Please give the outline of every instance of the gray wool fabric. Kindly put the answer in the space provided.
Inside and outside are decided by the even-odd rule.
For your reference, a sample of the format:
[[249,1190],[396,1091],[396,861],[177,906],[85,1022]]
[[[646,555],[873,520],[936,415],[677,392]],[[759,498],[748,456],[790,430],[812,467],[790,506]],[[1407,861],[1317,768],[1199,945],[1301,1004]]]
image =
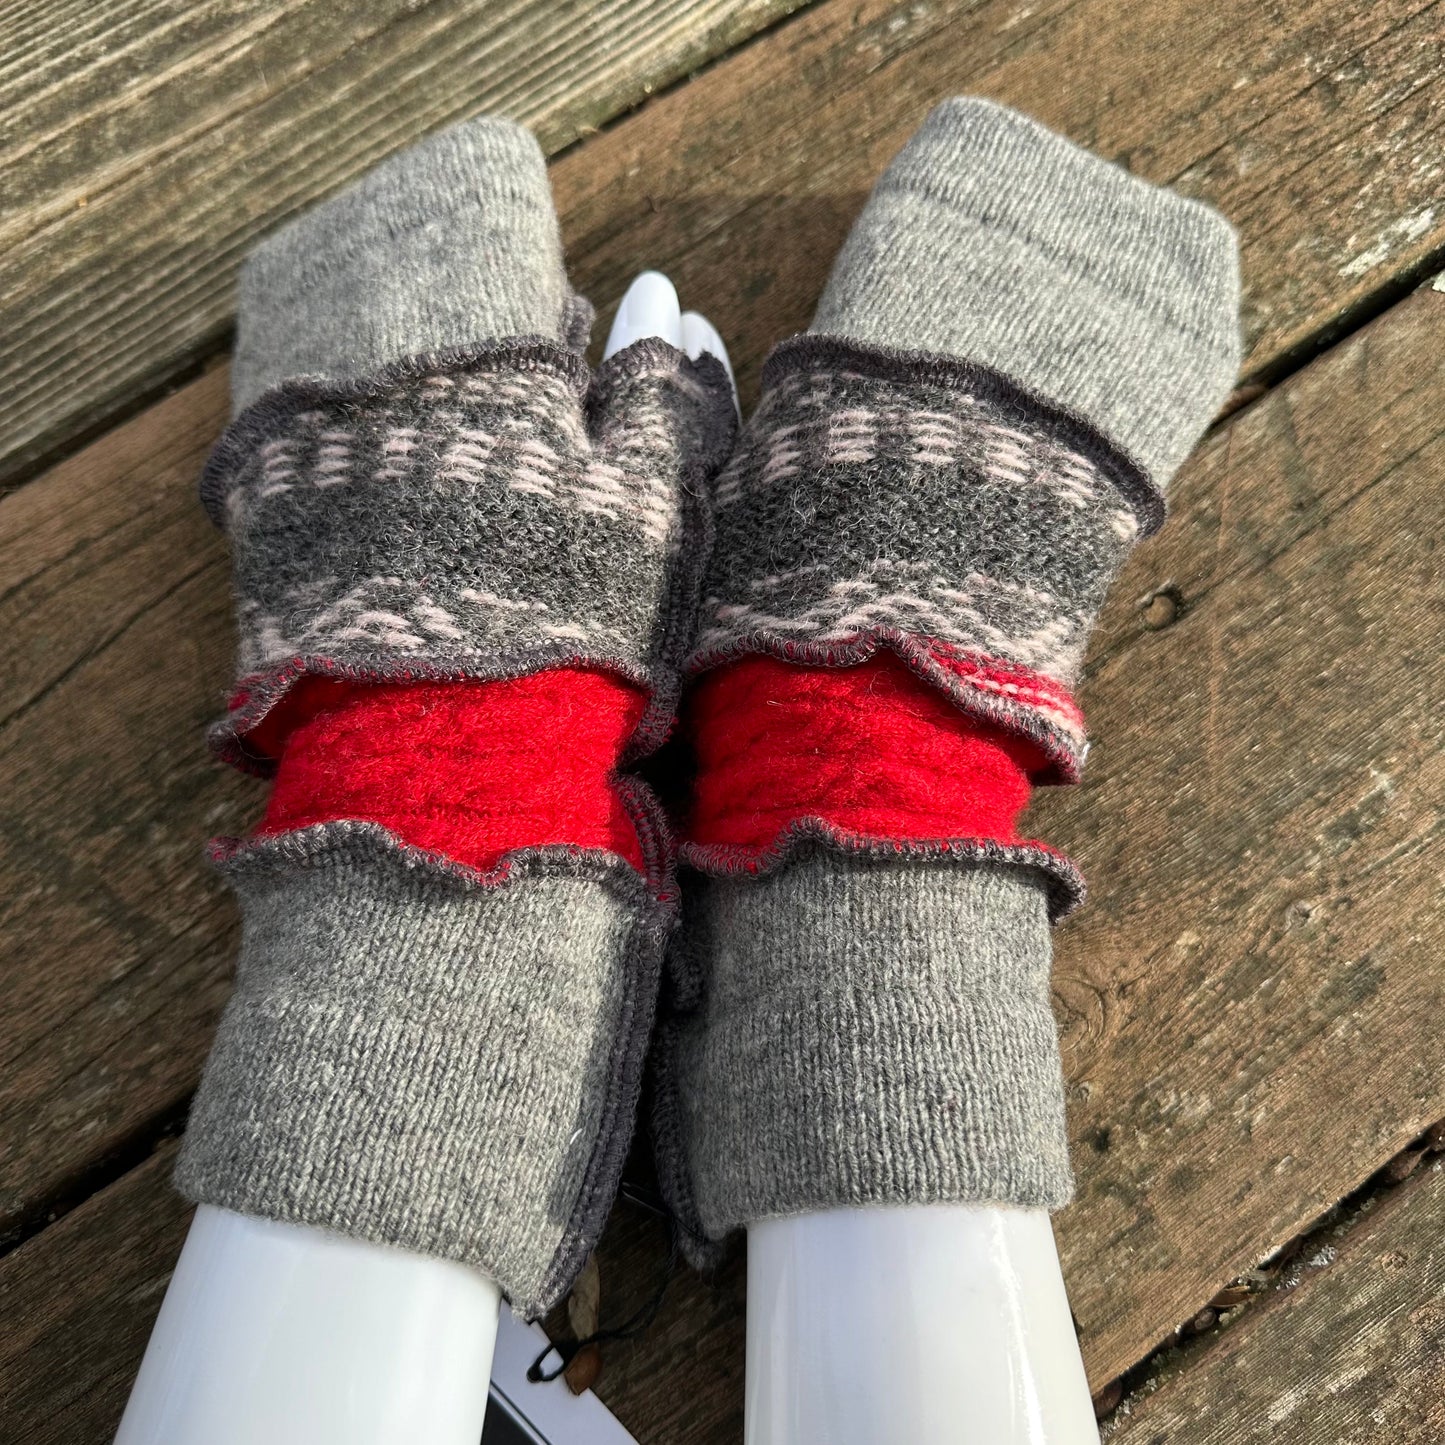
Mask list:
[[[590,310],[568,288],[541,154],[530,135],[505,121],[462,124],[393,159],[262,246],[243,272],[233,421],[206,466],[201,497],[232,546],[238,628],[238,686],[212,741],[228,760],[265,773],[276,765],[252,735],[301,678],[367,681],[490,680],[580,664],[638,684],[648,703],[618,767],[627,770],[659,744],[671,725],[681,660],[692,634],[708,527],[701,500],[733,441],[734,413],[727,373],[712,357],[695,363],[661,341],[637,342],[591,373],[577,351]],[[242,907],[238,976],[192,1111],[176,1179],[190,1199],[462,1260],[491,1273],[518,1312],[535,1318],[565,1294],[605,1223],[630,1142],[665,942],[676,923],[677,893],[660,805],[640,778],[619,770],[611,785],[640,842],[641,870],[613,853],[542,839],[482,874],[360,817],[212,845]]]
[[682,1082],[660,1140],[666,1158],[681,1138],[694,1165],[687,1180],[702,1233],[713,1239],[759,1219],[848,1205],[976,1200],[1056,1207],[1069,1197],[1069,1166],[1062,1131],[1062,1080],[1049,986],[1049,922],[1044,886],[1030,871],[987,864],[966,871],[818,852],[764,879],[715,879],[691,898],[690,953],[707,968],[700,1013],[679,1030],[663,1032],[660,1048],[676,1051],[665,1067]]
[[1230,224],[1211,208],[1156,186],[1074,145],[1028,117],[982,98],[963,97],[939,104],[883,174],[840,254],[809,329],[868,342],[958,356],[997,370],[1089,420],[1165,486],[1231,389],[1240,366],[1238,250]]
[[237,339],[232,366],[233,411],[239,414],[271,386],[295,377],[360,378],[399,358],[503,337],[538,336],[583,344],[591,309],[572,293],[564,270],[560,234],[542,152],[531,132],[502,118],[483,117],[448,128],[382,163],[341,194],[302,215],[259,245],[243,267],[239,286]]
[[[1076,778],[1085,755],[1084,721],[1071,694],[1103,594],[1136,540],[1162,524],[1166,484],[1232,386],[1239,357],[1236,241],[1228,223],[1207,208],[1146,184],[997,104],[964,98],[940,104],[883,175],[839,255],[809,335],[780,345],[764,369],[762,402],[716,488],[716,537],[690,673],[758,653],[812,665],[850,666],[885,648],[968,713],[1037,743],[1056,782]],[[1067,875],[1041,845],[970,846],[966,840],[908,840],[901,857],[804,819],[747,873],[723,847],[685,842],[681,857],[703,876],[690,882],[688,936],[669,970],[654,1109],[665,1185],[689,1229],[692,1252],[753,1220],[838,1206],[980,1201],[1060,1207],[1071,1193],[1058,1047],[1049,1001],[1049,885]]]
[[619,1168],[630,1132],[629,1099],[618,1094],[619,1045],[640,1048],[633,1026],[657,980],[635,961],[654,957],[669,920],[624,864],[550,873],[541,867],[499,891],[406,860],[383,839],[332,832],[285,851],[267,850],[227,869],[243,907],[244,937],[237,978],[188,1127],[176,1180],[188,1197],[248,1214],[327,1228],[351,1236],[464,1261],[505,1282],[515,1309],[534,1316],[569,1285],[566,1263],[592,1246],[578,1236],[577,1200],[606,1182],[593,1161],[599,1138],[607,1137]]

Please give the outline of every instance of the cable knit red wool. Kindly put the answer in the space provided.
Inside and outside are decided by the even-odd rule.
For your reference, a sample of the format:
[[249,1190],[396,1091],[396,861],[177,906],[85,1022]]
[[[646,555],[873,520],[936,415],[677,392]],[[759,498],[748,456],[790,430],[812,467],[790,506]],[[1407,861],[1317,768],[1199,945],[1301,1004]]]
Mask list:
[[250,746],[279,761],[261,837],[344,819],[380,823],[406,843],[481,872],[493,871],[509,851],[555,844],[612,851],[645,872],[637,822],[616,786],[615,770],[646,706],[640,690],[594,669],[554,669],[508,681],[371,684],[308,678],[247,738]]
[[1018,843],[1017,823],[1029,800],[1031,776],[1047,767],[1047,759],[1031,742],[970,717],[891,654],[879,654],[854,667],[814,668],[754,655],[708,673],[695,684],[686,716],[699,767],[687,834],[690,851],[732,855],[735,866],[747,867],[783,845],[794,824],[815,819],[837,834],[908,845],[964,838]]

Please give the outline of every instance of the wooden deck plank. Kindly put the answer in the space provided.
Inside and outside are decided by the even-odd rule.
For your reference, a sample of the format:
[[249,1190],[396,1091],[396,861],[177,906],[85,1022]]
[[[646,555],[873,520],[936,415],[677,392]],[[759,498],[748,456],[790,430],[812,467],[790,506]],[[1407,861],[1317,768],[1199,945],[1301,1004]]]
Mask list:
[[[1107,1445],[1158,1445],[1185,1438],[1207,1445],[1373,1445],[1384,1437],[1408,1445],[1434,1445],[1445,1433],[1439,1363],[1445,1356],[1445,1164],[1437,1162],[1369,1208],[1319,1236],[1240,1317],[1173,1355],[1111,1419],[1104,1434]],[[112,1437],[191,1213],[168,1186],[175,1149],[169,1146],[0,1263],[0,1413],[10,1438],[32,1445],[102,1445]],[[742,1401],[743,1271],[738,1260],[711,1283],[683,1273],[673,1284],[663,1313],[642,1339],[608,1345],[599,1392],[642,1445],[695,1445],[739,1439]],[[622,1318],[646,1298],[656,1279],[659,1226],[623,1208],[603,1248],[603,1295],[608,1318]]]
[[509,114],[533,126],[550,154],[572,142],[796,8],[804,0],[501,0],[481,6],[461,0],[360,0],[342,7],[323,0],[127,0],[97,8],[63,0],[25,0],[0,16],[0,386],[8,399],[0,436],[0,483],[163,385],[224,340],[237,265],[256,238],[293,211],[338,188],[390,152],[447,122],[484,111]]
[[1031,825],[1078,857],[1095,890],[1092,905],[1059,933],[1054,991],[1063,1017],[1079,1197],[1059,1221],[1062,1250],[1094,1383],[1115,1377],[1226,1283],[1314,1219],[1445,1112],[1445,975],[1441,880],[1445,857],[1445,671],[1437,635],[1445,599],[1442,559],[1445,367],[1438,348],[1445,296],[1427,287],[1237,418],[1182,475],[1171,541],[1136,553],[1108,606],[1116,638],[1137,600],[1172,579],[1180,556],[1211,559],[1185,570],[1177,621],[1140,634],[1097,664],[1083,694],[1097,740],[1083,786],[1045,797]]
[[[1065,1253],[1095,1381],[1115,1375],[1228,1278],[1356,1183],[1416,1129],[1443,1113],[1424,1023],[1442,999],[1421,965],[1441,939],[1423,890],[1439,884],[1440,735],[1423,703],[1439,686],[1439,654],[1422,621],[1441,605],[1437,570],[1361,521],[1403,484],[1430,545],[1442,503],[1419,469],[1439,465],[1441,295],[1422,292],[1231,423],[1179,481],[1175,520],[1120,582],[1094,652],[1086,697],[1100,740],[1085,788],[1053,805],[1041,827],[1080,855],[1096,885],[1093,909],[1060,936],[1059,1000],[1067,1032],[1082,1199],[1062,1223]],[[1254,371],[1267,373],[1416,263],[1436,241],[1409,220],[1426,186],[1397,142],[1405,118],[1423,155],[1437,114],[1439,60],[1420,59],[1431,6],[1368,6],[1333,26],[1326,6],[1299,6],[1283,21],[1225,5],[1221,24],[1179,6],[1148,5],[1205,58],[1173,87],[1145,85],[1158,50],[1099,1],[908,10],[828,2],[559,161],[553,173],[579,279],[604,297],[639,263],[664,263],[716,317],[751,375],[769,338],[802,324],[832,252],[873,175],[936,91],[987,88],[1156,175],[1223,198],[1245,228]],[[224,372],[215,372],[0,504],[0,955],[17,960],[0,1052],[10,1085],[0,1113],[0,1213],[21,1221],[182,1104],[204,1054],[230,966],[232,910],[198,861],[204,834],[243,828],[261,804],[256,786],[210,769],[198,733],[222,695],[231,652],[222,550],[192,501],[205,444],[224,422]],[[726,1382],[740,1379],[736,1267],[669,1349]],[[718,1439],[740,1401],[723,1388],[647,1406],[684,1440]],[[1181,621],[1156,634],[1133,603],[1170,582],[1184,601]],[[1417,611],[1392,605],[1383,567],[1416,568]],[[646,1353],[613,1366],[609,1389],[645,1391]],[[1362,1081],[1344,1120],[1333,1103],[1337,1076]],[[1359,212],[1342,203],[1352,185],[1370,193]],[[1343,204],[1306,204],[1317,184]],[[1339,277],[1384,245],[1379,265]]]
[[1186,1439],[1196,1445],[1433,1445],[1445,1438],[1445,1164],[1437,1162],[1363,1218],[1352,1221],[1289,1271],[1268,1295],[1251,1304],[1239,1321],[1222,1329],[1204,1347],[1175,1360],[1145,1394],[1128,1399],[1104,1433],[1108,1445],[1159,1445]]
[[[555,182],[580,280],[606,297],[640,264],[663,264],[722,326],[743,362],[744,391],[769,341],[804,324],[831,257],[871,180],[936,97],[968,89],[1019,104],[1102,152],[1221,204],[1244,231],[1251,374],[1269,373],[1418,267],[1445,242],[1438,149],[1445,124],[1445,76],[1436,42],[1443,0],[1392,0],[1348,9],[1317,0],[1268,11],[1245,0],[1200,7],[1183,0],[959,0],[902,8],[891,0],[824,0],[560,162]],[[268,226],[415,135],[459,114],[495,107],[534,121],[551,148],[790,8],[793,0],[754,0],[743,6],[521,1],[480,14],[454,0],[399,17],[400,0],[373,0],[333,34],[312,7],[269,0],[240,41],[204,6],[182,40],[165,39],[166,66],[142,94],[119,91],[102,58],[82,69],[80,120],[55,116],[49,145],[0,147],[0,176],[18,195],[0,275],[0,379],[10,399],[0,445],[0,482],[174,374],[224,336],[236,266],[249,243]],[[544,12],[549,46],[527,50]]]
[[[1175,14],[1191,45],[1225,47],[1201,73],[1228,73],[1243,34],[1262,42],[1242,87],[1159,96],[1136,85],[1071,85],[1054,57],[1100,51],[1080,73],[1111,75],[1138,36],[1119,20],[1130,43],[1117,53],[1089,0],[1053,0],[1025,18],[990,0],[949,28],[950,12],[821,6],[562,160],[553,173],[579,275],[603,295],[645,259],[671,264],[730,333],[746,382],[773,333],[801,323],[837,239],[876,170],[928,93],[978,79],[1107,149],[1119,147],[1162,175],[1177,174],[1192,153],[1214,157],[1217,177],[1249,173],[1239,206],[1270,196],[1322,157],[1337,169],[1353,142],[1355,117],[1394,114],[1430,89],[1394,53],[1436,11],[1363,7],[1343,26],[1304,6],[1265,40],[1252,8],[1199,36]],[[115,457],[105,447],[6,503],[0,720],[105,651],[127,658],[108,687],[153,675],[161,660],[146,641],[159,636],[188,663],[169,714],[164,694],[150,687],[125,739],[64,703],[25,728],[11,755],[47,760],[50,729],[79,728],[93,776],[123,779],[103,810],[81,815],[66,801],[36,829],[34,814],[17,822],[16,846],[30,859],[20,872],[50,905],[14,904],[11,933],[38,963],[27,975],[10,1051],[31,1051],[14,1118],[28,1118],[36,1096],[50,1099],[46,1118],[83,1118],[92,1129],[51,1153],[23,1198],[0,1191],[0,1214],[12,1219],[81,1165],[112,1147],[163,1106],[164,1089],[127,1096],[126,1055],[141,1057],[129,1028],[159,1005],[127,1003],[137,955],[176,959],[175,919],[197,936],[226,927],[227,908],[192,872],[174,886],[164,869],[147,882],[137,830],[147,827],[181,858],[202,830],[244,824],[247,792],[231,783],[190,784],[204,773],[191,728],[220,694],[226,663],[219,601],[191,623],[171,590],[190,566],[216,566],[220,553],[187,496],[206,436],[222,425],[221,377],[207,378],[181,402],[124,431]],[[1297,332],[1267,318],[1304,307],[1317,331],[1327,329],[1338,308],[1329,296],[1309,312],[1292,258],[1250,272],[1258,368],[1277,364]],[[115,500],[139,485],[134,455],[161,446],[152,492],[165,514],[97,545],[93,530],[143,502]],[[93,846],[72,847],[77,836],[105,836],[118,846],[137,891],[98,886],[110,856],[57,892],[56,869],[76,857],[100,859]],[[802,99],[837,94],[812,120],[826,140],[813,171],[802,171],[799,148],[773,144]],[[1314,250],[1353,256],[1355,218],[1346,210],[1293,208],[1324,239]],[[1363,54],[1378,62],[1331,85],[1303,85],[1275,112],[1263,104],[1286,73],[1305,77]],[[39,581],[33,571],[48,553],[22,538],[35,525],[68,560]],[[1249,163],[1217,164],[1233,132],[1252,136]],[[110,637],[117,602],[148,613],[122,639]],[[1299,110],[1322,88],[1335,98],[1334,111],[1307,124]],[[187,1042],[172,1055],[177,1078],[191,1078],[202,1045]],[[49,958],[47,905],[71,919]],[[1176,545],[1177,525],[1160,544],[1186,561],[1217,554]],[[224,945],[195,961],[213,983],[223,966]],[[179,814],[156,812],[166,778],[182,800]],[[199,1002],[187,1020],[206,1019],[212,985],[185,993]],[[110,1027],[76,1010],[103,997]],[[35,791],[74,792],[74,785],[35,777]],[[173,460],[178,437],[196,442],[187,460]],[[126,832],[114,820],[119,796],[128,797]],[[48,1037],[50,1025],[73,1012],[73,1028]],[[106,938],[108,961],[95,962],[94,939]],[[96,1039],[73,1052],[62,1039]],[[1391,111],[1381,95],[1406,95]]]
[[110,1445],[183,1239],[191,1210],[168,1186],[176,1148],[169,1145],[0,1263],[0,1440],[17,1445]]
[[203,379],[0,504],[0,876],[0,955],[8,962],[0,1060],[7,1082],[0,1103],[0,1222],[9,1227],[75,1186],[96,1164],[181,1107],[227,992],[234,910],[197,851],[207,833],[246,828],[260,796],[254,784],[215,769],[199,744],[200,731],[217,708],[228,682],[230,617],[224,547],[195,504],[196,464],[226,413],[225,370]]

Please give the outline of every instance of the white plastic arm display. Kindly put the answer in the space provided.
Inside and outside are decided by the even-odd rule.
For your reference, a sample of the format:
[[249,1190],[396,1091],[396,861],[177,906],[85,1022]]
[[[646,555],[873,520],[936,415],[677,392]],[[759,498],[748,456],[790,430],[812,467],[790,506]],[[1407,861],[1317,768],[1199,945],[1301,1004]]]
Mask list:
[[911,1445],[1098,1445],[1098,1432],[1047,1211],[993,1206],[931,1206],[836,1210],[760,1223],[748,1229],[745,1445],[875,1445],[881,1441],[907,1441]]
[[[463,1265],[202,1205],[198,1208],[161,1309],[116,1439],[121,1445],[478,1445],[485,1415],[501,1295],[492,1280]],[[624,297],[605,349],[609,355],[643,336],[658,335],[696,356],[707,349],[727,361],[715,330],[698,315],[681,315],[673,285],[658,273],[644,273]]]

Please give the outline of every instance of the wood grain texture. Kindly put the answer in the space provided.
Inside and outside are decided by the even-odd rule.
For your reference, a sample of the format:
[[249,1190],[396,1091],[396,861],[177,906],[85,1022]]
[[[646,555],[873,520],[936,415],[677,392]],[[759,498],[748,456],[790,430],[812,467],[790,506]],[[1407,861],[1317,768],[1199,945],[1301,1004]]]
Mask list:
[[1103,1435],[1108,1445],[1290,1445],[1436,1445],[1445,1437],[1445,1165],[1437,1163],[1365,1215],[1324,1240],[1271,1291],[1201,1348],[1182,1355],[1142,1395],[1127,1399]]
[[[1203,8],[1183,0],[952,0],[906,7],[893,0],[824,0],[562,160],[554,178],[579,281],[602,300],[619,293],[627,275],[645,263],[668,268],[692,303],[715,317],[742,362],[744,394],[769,343],[804,325],[834,252],[874,176],[939,95],[973,90],[1019,105],[1108,156],[1219,204],[1243,231],[1250,374],[1271,374],[1419,268],[1445,241],[1443,0],[1394,0],[1349,8],[1324,0],[1272,7],[1234,0]],[[36,53],[45,103],[13,65],[0,91],[12,138],[0,146],[0,191],[17,197],[0,223],[0,379],[10,400],[0,439],[0,482],[158,386],[224,337],[236,266],[259,233],[409,139],[459,115],[495,108],[534,122],[550,150],[794,6],[794,0],[753,0],[747,5],[521,0],[480,8],[444,0],[419,8],[390,0],[345,9],[284,3],[190,7],[182,25],[169,7],[134,0],[119,12],[138,37],[115,56],[84,26],[86,62],[56,98],[66,54]]]
[[146,1162],[0,1262],[0,1440],[7,1445],[110,1445],[192,1213],[168,1185],[176,1148],[167,1144]]
[[[1445,1165],[1437,1162],[1363,1212],[1319,1236],[1241,1316],[1175,1354],[1115,1414],[1105,1429],[1105,1445],[1163,1445],[1185,1439],[1202,1445],[1373,1445],[1384,1438],[1405,1445],[1434,1445],[1445,1433],[1445,1397],[1440,1372],[1445,1353]],[[0,1438],[35,1445],[101,1445],[112,1437],[191,1213],[168,1186],[175,1150],[168,1144],[153,1157],[0,1264]],[[677,1278],[660,1321],[641,1342],[609,1345],[599,1392],[643,1445],[741,1438],[743,1270],[735,1265],[710,1284],[688,1274]],[[602,1250],[604,1317],[621,1318],[645,1299],[659,1261],[658,1223],[619,1207]]]
[[179,1108],[202,1062],[227,988],[234,940],[233,904],[200,858],[207,834],[246,829],[260,807],[257,786],[213,766],[200,733],[220,708],[230,676],[231,628],[225,547],[195,502],[196,467],[227,413],[227,376],[220,369],[0,503],[0,955],[6,962],[6,998],[0,1021],[0,1224],[11,1229]]
[[[1318,1214],[1445,1108],[1438,1027],[1442,784],[1439,562],[1443,295],[1421,291],[1229,423],[1179,479],[1174,520],[1120,580],[1092,653],[1085,699],[1099,741],[1084,788],[1041,807],[1038,828],[1078,854],[1095,885],[1092,909],[1059,936],[1058,1002],[1066,1033],[1081,1200],[1060,1222],[1066,1264],[1096,1384],[1132,1364],[1225,1281]],[[1077,0],[907,7],[828,0],[558,161],[552,171],[577,279],[604,300],[641,264],[664,264],[725,332],[747,391],[768,341],[804,323],[831,256],[873,178],[936,93],[973,88],[1014,102],[1147,173],[1219,200],[1244,230],[1252,372],[1268,372],[1328,336],[1341,317],[1398,283],[1435,246],[1434,220],[1417,232],[1441,105],[1438,6],[1198,7]],[[243,830],[262,805],[258,787],[210,767],[199,738],[227,683],[231,643],[223,550],[194,504],[194,476],[225,415],[225,371],[216,370],[0,503],[0,954],[10,963],[0,1045],[0,1223],[19,1224],[184,1105],[228,985],[234,913],[199,858],[206,833]],[[674,1445],[736,1437],[741,1401],[741,1270],[736,1263],[715,1283],[681,1283],[648,1340],[610,1349],[602,1393]],[[69,332],[21,368],[30,379],[55,364],[119,368],[191,345],[173,295],[136,274],[136,344],[83,357]],[[372,117],[325,186],[400,137]],[[650,1278],[654,1234],[626,1242],[624,1277]],[[231,207],[267,193],[268,171],[232,177]],[[104,331],[122,288],[80,298]],[[299,103],[274,122],[292,140],[317,119]],[[79,409],[92,381],[66,372]],[[662,1363],[689,1386],[660,1391]],[[169,200],[193,203],[171,169]],[[64,10],[82,36],[90,9]],[[122,8],[144,32],[148,8]]]
[[796,8],[802,0],[366,0],[339,6],[324,0],[122,0],[99,7],[67,0],[23,0],[0,15],[0,382],[7,401],[0,433],[0,483],[168,381],[223,342],[237,267],[254,240],[295,210],[339,188],[382,157],[447,122],[482,112],[506,113],[533,126],[549,153],[562,148]]
[[[1079,1194],[1058,1228],[1072,1298],[1095,1385],[1120,1373],[1221,1287],[1348,1192],[1445,1111],[1442,876],[1445,866],[1445,664],[1436,634],[1445,603],[1440,536],[1445,532],[1445,366],[1438,346],[1445,296],[1427,287],[1238,416],[1180,475],[1174,519],[1156,544],[1139,549],[1113,591],[1084,702],[1096,740],[1083,786],[1044,797],[1031,826],[1075,855],[1093,885],[1092,905],[1058,934],[1054,992],[1062,1015]],[[1178,596],[1176,622],[1160,631],[1137,630],[1137,600],[1168,583]]]

